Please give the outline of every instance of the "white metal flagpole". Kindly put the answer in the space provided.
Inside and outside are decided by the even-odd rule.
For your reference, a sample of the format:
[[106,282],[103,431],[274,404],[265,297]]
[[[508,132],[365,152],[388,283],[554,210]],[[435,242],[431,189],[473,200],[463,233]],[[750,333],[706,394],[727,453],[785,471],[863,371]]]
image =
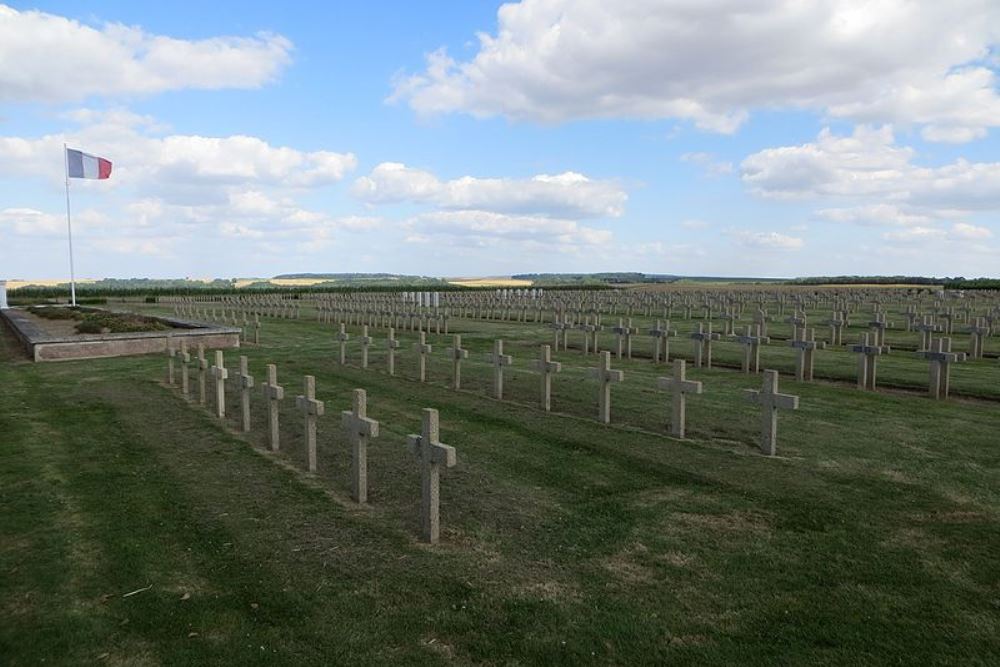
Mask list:
[[64,160],[65,174],[66,206],[69,253],[71,280],[71,305],[76,307],[75,278],[73,251],[72,230],[71,225],[71,215],[69,185],[68,162],[68,148],[64,142]]

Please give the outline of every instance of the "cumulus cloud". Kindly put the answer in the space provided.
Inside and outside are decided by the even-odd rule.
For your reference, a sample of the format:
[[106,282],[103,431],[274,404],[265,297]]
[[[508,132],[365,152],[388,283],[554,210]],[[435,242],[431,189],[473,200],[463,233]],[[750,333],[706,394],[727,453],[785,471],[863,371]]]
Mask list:
[[777,250],[788,251],[801,249],[804,245],[803,239],[774,232],[767,232],[743,230],[734,230],[729,232],[739,245],[760,250]]
[[714,155],[708,152],[688,152],[680,156],[680,161],[698,165],[708,176],[719,176],[729,174],[733,172],[733,166],[732,162],[720,160]]
[[927,140],[968,141],[1000,124],[1000,105],[995,62],[988,57],[999,36],[1000,5],[993,0],[956,0],[946,3],[913,3],[902,0],[819,0],[811,3],[792,0],[707,0],[692,2],[653,0],[525,0],[499,7],[496,34],[478,34],[478,52],[468,61],[456,61],[443,48],[428,54],[425,70],[396,78],[390,101],[404,101],[419,113],[465,112],[480,117],[496,116],[545,122],[600,117],[688,119],[706,130],[733,133],[754,109],[808,109],[861,122],[920,124]]
[[986,239],[992,236],[990,228],[969,223],[961,218],[1000,211],[1000,162],[973,162],[963,159],[933,167],[916,164],[913,149],[896,145],[891,128],[858,126],[850,136],[838,136],[827,130],[822,131],[815,142],[767,149],[749,156],[741,164],[741,179],[752,193],[765,198],[792,200],[839,202],[839,206],[819,208],[813,218],[827,222],[901,228],[883,233],[884,240],[906,244],[927,244],[940,241],[957,242]]
[[[805,198],[871,198],[895,207],[904,206],[959,211],[1000,210],[1000,162],[979,163],[961,159],[939,167],[922,167],[913,162],[914,152],[911,148],[896,146],[891,128],[884,127],[876,129],[860,126],[848,137],[837,136],[825,128],[814,143],[767,149],[747,157],[741,164],[741,178],[750,191],[759,196],[790,199]],[[883,206],[882,212],[893,210]]]
[[0,4],[0,102],[76,102],[91,96],[110,96],[157,93],[183,89],[255,88],[275,80],[290,61],[291,42],[280,35],[260,33],[250,37],[215,37],[199,40],[187,40],[149,33],[138,27],[109,23],[94,27],[58,15],[37,11],[20,11]]
[[463,177],[446,181],[439,180],[434,174],[398,163],[385,162],[376,166],[369,175],[356,179],[352,189],[354,196],[371,203],[406,202],[429,204],[448,209],[468,209],[510,213],[536,213],[575,218],[580,217],[620,217],[628,196],[619,185],[610,181],[592,180],[581,174],[573,172],[551,175],[541,174],[528,179]]
[[479,244],[488,240],[527,241],[549,246],[554,252],[562,247],[582,245],[589,246],[599,245],[611,241],[612,235],[610,231],[585,226],[574,220],[556,219],[540,216],[522,216],[483,211],[466,210],[462,211],[438,211],[419,215],[409,221],[406,226],[424,239],[435,235],[460,236],[468,241]]
[[[0,152],[10,158],[0,163],[0,175],[43,175],[56,182],[63,179],[62,147],[64,143],[107,157],[115,164],[114,178],[99,185],[102,189],[137,186],[153,190],[172,188],[178,193],[196,190],[219,192],[223,187],[254,183],[278,187],[316,187],[337,182],[356,167],[357,159],[354,154],[325,151],[302,151],[288,147],[274,146],[257,137],[238,135],[223,137],[209,137],[194,135],[157,135],[162,128],[153,119],[120,110],[104,113],[93,110],[82,110],[69,115],[84,124],[76,130],[34,138],[0,136]],[[78,188],[93,187],[92,183],[80,182]]]

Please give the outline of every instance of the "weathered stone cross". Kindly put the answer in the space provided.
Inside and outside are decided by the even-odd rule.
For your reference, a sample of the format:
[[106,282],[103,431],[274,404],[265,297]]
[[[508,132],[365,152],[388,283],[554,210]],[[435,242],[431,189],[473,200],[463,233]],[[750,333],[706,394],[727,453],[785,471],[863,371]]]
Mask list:
[[493,352],[487,355],[487,361],[493,366],[493,393],[495,398],[501,401],[503,397],[504,377],[504,367],[512,364],[512,356],[503,354],[503,342],[500,338],[494,341]]
[[857,386],[860,390],[876,390],[877,368],[877,359],[884,352],[882,347],[870,344],[869,333],[861,333],[859,337],[859,344],[851,346],[851,352],[858,354]]
[[352,468],[351,472],[352,486],[352,498],[361,505],[367,502],[367,447],[369,439],[379,437],[379,422],[367,417],[367,396],[364,389],[354,389],[353,394],[353,410],[347,411],[342,411],[342,424],[352,445]]
[[606,424],[611,422],[611,383],[621,383],[624,379],[624,371],[611,369],[611,359],[609,351],[600,352],[600,360],[598,368],[589,369],[590,377],[599,380],[598,406],[599,410],[599,421]]
[[181,378],[182,395],[186,398],[188,398],[190,392],[189,383],[189,365],[191,361],[191,357],[187,349],[187,345],[186,341],[182,339],[180,343]]
[[284,399],[284,387],[277,385],[277,373],[275,364],[267,364],[267,381],[263,386],[263,392],[268,404],[268,415],[269,437],[270,444],[272,451],[278,451],[279,447],[279,402]]
[[872,330],[872,344],[882,347],[886,347],[885,340],[886,329],[893,324],[886,321],[885,313],[879,312],[875,314],[873,321],[867,323]]
[[796,396],[778,393],[778,387],[779,379],[778,372],[773,370],[764,370],[762,390],[743,390],[749,401],[761,406],[762,420],[760,447],[762,453],[768,456],[774,456],[776,451],[777,413],[778,409],[798,409],[800,399]]
[[702,394],[703,388],[702,382],[690,381],[686,379],[686,362],[682,359],[675,359],[673,366],[673,377],[659,377],[657,380],[659,388],[672,392],[672,408],[671,433],[674,437],[684,439],[686,430],[686,393]]
[[801,330],[801,338],[796,339],[789,342],[790,346],[796,350],[796,379],[800,382],[809,382],[813,380],[814,376],[814,356],[815,350],[825,348],[825,343],[815,341],[815,330],[811,328]]
[[305,440],[308,458],[308,469],[311,473],[316,471],[317,464],[316,422],[318,417],[323,415],[325,411],[325,403],[315,398],[315,377],[307,374],[304,378],[304,394],[296,397],[296,407],[303,413],[304,419]]
[[166,342],[167,364],[167,385],[173,387],[175,383],[174,365],[175,359],[177,355],[177,351],[173,343],[173,339],[168,337]]
[[390,327],[388,329],[388,336],[386,342],[387,360],[386,358],[388,376],[394,376],[395,372],[395,354],[400,345],[399,341],[394,338],[394,328]]
[[914,328],[921,333],[920,350],[932,350],[933,334],[940,330],[940,326],[936,323],[931,315],[925,315],[921,323]]
[[197,359],[199,388],[199,404],[203,406],[206,404],[206,376],[208,368],[208,362],[205,356],[204,344],[198,343]]
[[653,364],[659,364],[662,358],[663,363],[669,362],[669,341],[668,337],[671,333],[669,320],[664,327],[662,320],[657,320],[655,327],[649,329],[648,333],[653,339]]
[[744,354],[742,364],[742,371],[745,373],[758,373],[760,369],[760,346],[770,342],[769,337],[761,335],[759,330],[756,326],[746,325],[745,334],[737,337],[737,342],[744,346]]
[[446,349],[446,353],[453,363],[453,388],[457,390],[461,388],[461,365],[463,360],[468,358],[469,354],[468,350],[462,348],[461,334],[453,334],[453,346]]
[[342,321],[339,326],[339,331],[337,335],[337,339],[339,343],[339,365],[345,365],[346,361],[346,345],[351,336],[346,332],[345,325]]
[[362,362],[361,366],[364,370],[368,368],[368,351],[373,339],[368,334],[368,325],[363,325],[360,340],[362,351]]
[[543,410],[551,411],[551,387],[552,375],[561,371],[561,363],[551,360],[551,348],[547,345],[540,346],[540,354],[537,363],[537,368],[540,372],[541,384],[540,403]]
[[830,339],[829,344],[832,346],[841,346],[843,341],[842,335],[845,324],[845,320],[838,311],[833,311],[831,318],[823,322],[830,327]]
[[617,359],[622,359],[624,346],[624,355],[630,360],[632,356],[632,345],[631,336],[635,333],[635,329],[632,325],[632,319],[628,318],[627,322],[623,324],[623,320],[619,318],[618,326],[613,327],[612,331],[616,334],[617,352]]
[[699,322],[696,331],[689,336],[694,340],[695,361],[695,365],[698,369],[704,366],[708,368],[712,368],[712,341],[720,339],[720,334],[712,332],[712,322],[707,323],[707,331],[704,323]]
[[216,416],[221,419],[225,418],[226,407],[225,402],[225,380],[229,378],[228,370],[224,365],[224,353],[219,349],[215,354],[215,363],[210,369],[210,374],[215,382]]
[[990,334],[991,328],[983,317],[978,317],[973,324],[966,329],[970,335],[969,356],[972,359],[979,359],[983,358],[984,339]]
[[456,463],[456,449],[439,441],[439,417],[437,409],[425,408],[423,412],[422,431],[420,435],[408,435],[407,442],[410,450],[419,460],[421,468],[422,492],[420,512],[421,520],[421,536],[424,541],[433,544],[439,542],[440,524],[440,466],[453,467]]
[[241,394],[241,424],[243,432],[249,432],[251,427],[250,410],[250,390],[255,386],[253,376],[249,374],[248,359],[246,356],[239,356],[239,373],[238,377]]
[[917,356],[927,359],[930,363],[929,394],[933,399],[947,399],[950,391],[950,370],[951,364],[965,361],[968,356],[964,353],[958,353],[952,352],[952,338],[943,337],[934,341],[933,349],[917,352]]
[[802,311],[798,310],[792,315],[785,319],[785,323],[789,323],[792,327],[792,339],[798,339],[800,336],[800,331],[806,327],[807,323],[807,315]]
[[432,346],[426,343],[426,335],[424,331],[420,331],[418,335],[418,342],[414,344],[414,349],[418,356],[418,376],[420,382],[426,382],[426,356],[432,352]]

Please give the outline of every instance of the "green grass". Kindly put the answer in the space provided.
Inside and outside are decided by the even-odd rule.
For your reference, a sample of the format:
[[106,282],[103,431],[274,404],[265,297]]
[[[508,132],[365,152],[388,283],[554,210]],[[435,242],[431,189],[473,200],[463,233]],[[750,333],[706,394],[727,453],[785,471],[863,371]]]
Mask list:
[[[0,655],[4,664],[472,664],[997,664],[1000,653],[1000,378],[995,358],[956,367],[954,389],[964,397],[936,404],[920,394],[927,364],[901,353],[885,359],[881,376],[896,389],[874,395],[852,389],[853,354],[822,350],[816,360],[823,381],[800,385],[784,374],[781,389],[801,396],[801,410],[779,416],[779,457],[767,460],[755,450],[758,417],[741,393],[761,381],[727,368],[688,371],[705,385],[705,394],[689,399],[689,441],[666,438],[667,400],[654,383],[667,370],[644,359],[617,362],[627,381],[613,389],[613,425],[597,425],[595,386],[584,377],[595,359],[573,350],[555,355],[565,366],[554,382],[553,415],[536,410],[537,379],[529,367],[549,331],[540,325],[452,321],[473,356],[463,369],[463,392],[449,390],[450,364],[442,358],[451,337],[428,336],[435,349],[425,386],[414,381],[413,334],[403,332],[395,379],[384,374],[380,329],[367,371],[352,340],[350,366],[338,367],[332,325],[265,320],[261,346],[243,350],[260,385],[266,363],[276,363],[288,398],[281,407],[282,452],[266,453],[262,396],[254,390],[254,432],[243,438],[162,384],[166,359],[154,357],[34,365],[16,360],[9,339],[2,339],[0,410]],[[458,449],[458,466],[442,474],[442,544],[431,548],[417,542],[419,473],[405,446],[405,434],[418,431],[421,407],[440,409],[443,441]],[[354,386],[369,390],[369,415],[381,422],[382,435],[369,447],[370,507],[357,509],[349,500],[349,447],[338,424]],[[328,403],[319,428],[319,472],[305,475],[301,423],[293,401],[305,373],[316,375],[318,397]],[[488,398],[490,372],[482,357],[501,335],[516,363],[507,375],[505,402]],[[793,358],[785,347],[768,347],[764,365],[789,372]],[[715,358],[736,364],[740,348],[720,342]],[[690,356],[688,339],[672,339],[671,353]],[[235,416],[238,399],[231,384],[228,409]]]

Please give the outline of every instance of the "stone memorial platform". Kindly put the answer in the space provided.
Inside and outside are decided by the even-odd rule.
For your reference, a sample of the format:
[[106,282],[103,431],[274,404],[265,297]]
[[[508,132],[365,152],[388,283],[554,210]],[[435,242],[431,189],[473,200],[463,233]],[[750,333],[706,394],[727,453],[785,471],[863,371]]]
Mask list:
[[[138,355],[154,353],[165,353],[170,345],[179,346],[181,339],[186,340],[189,347],[195,347],[199,344],[212,349],[239,348],[241,332],[239,328],[214,326],[199,322],[168,317],[151,317],[169,328],[163,330],[121,333],[106,333],[84,334],[78,333],[65,321],[57,320],[49,321],[20,309],[0,309],[0,318],[23,345],[29,357],[36,362]],[[100,312],[100,309],[85,309],[88,312]]]

